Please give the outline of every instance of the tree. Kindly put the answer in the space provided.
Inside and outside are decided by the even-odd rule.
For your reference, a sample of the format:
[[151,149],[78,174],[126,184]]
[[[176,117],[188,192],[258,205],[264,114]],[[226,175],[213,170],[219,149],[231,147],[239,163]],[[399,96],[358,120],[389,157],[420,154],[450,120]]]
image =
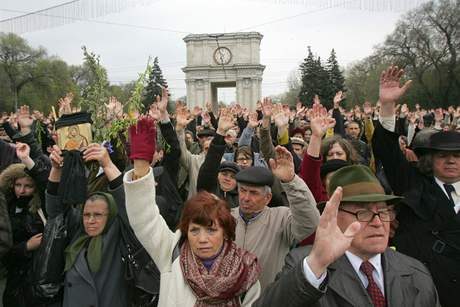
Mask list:
[[155,57],[152,67],[149,73],[149,78],[146,86],[144,92],[143,103],[145,110],[149,109],[150,105],[154,100],[157,95],[161,95],[162,88],[167,87],[167,82],[163,76],[162,71],[159,65],[158,57]]
[[333,48],[330,55],[326,63],[326,70],[328,74],[329,84],[329,95],[327,101],[332,101],[335,95],[339,91],[345,91],[345,79],[341,70],[338,63],[335,51]]
[[51,110],[51,106],[55,104],[58,100],[60,98],[70,91],[73,92],[77,92],[77,88],[71,77],[70,71],[67,63],[55,57],[52,57],[41,60],[36,67],[36,72],[45,76],[25,85],[19,96],[19,102],[24,102],[36,109],[48,112]]
[[292,71],[291,72],[288,76],[287,80],[288,86],[288,90],[284,93],[280,95],[280,101],[291,106],[291,107],[295,107],[295,106],[297,102],[299,92],[301,87],[300,80],[299,72],[297,69]]
[[323,105],[329,108],[332,107],[332,101],[334,96],[337,91],[336,89],[343,90],[343,77],[336,59],[335,56],[335,52],[331,53],[331,57],[328,61],[326,67],[323,66],[320,57],[315,58],[309,46],[308,49],[308,55],[300,66],[301,84],[299,95],[300,101],[305,105],[311,105],[315,95],[317,95],[321,98]]
[[9,89],[15,109],[16,110],[18,106],[18,97],[22,89],[29,83],[46,76],[37,69],[38,64],[46,56],[46,52],[43,48],[35,49],[30,47],[24,39],[12,33],[4,34],[0,33],[0,70],[5,74]]
[[311,105],[314,97],[318,92],[319,87],[318,80],[318,62],[315,58],[311,50],[311,46],[308,46],[308,53],[307,57],[300,66],[301,82],[301,86],[299,94],[299,98],[301,102],[305,105]]
[[[395,29],[382,44],[376,47],[372,55],[350,67],[347,72],[347,86],[350,90],[352,96],[361,96],[365,93],[367,99],[378,96],[378,88],[369,88],[365,83],[361,83],[362,89],[358,89],[353,83],[359,79],[378,76],[386,65],[395,64],[405,69],[407,77],[413,80],[412,89],[405,95],[406,103],[413,105],[418,102],[426,107],[446,107],[452,104],[456,105],[460,99],[460,66],[458,52],[460,45],[460,0],[441,0],[427,2],[401,18]],[[349,80],[352,75],[354,80]]]

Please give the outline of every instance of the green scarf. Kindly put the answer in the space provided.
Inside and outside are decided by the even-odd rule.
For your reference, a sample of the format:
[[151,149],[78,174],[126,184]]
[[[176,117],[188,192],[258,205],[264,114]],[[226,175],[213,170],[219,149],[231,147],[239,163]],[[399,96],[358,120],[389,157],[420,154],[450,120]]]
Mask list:
[[[87,261],[91,272],[98,272],[101,264],[102,254],[103,236],[110,228],[117,215],[118,211],[116,203],[111,194],[101,192],[91,193],[91,196],[96,194],[101,195],[107,200],[109,212],[107,223],[102,233],[94,237],[88,236],[82,227],[78,238],[65,249],[65,267],[64,271],[67,272],[73,265],[82,249],[87,245]],[[83,205],[82,211],[83,213],[84,206]]]

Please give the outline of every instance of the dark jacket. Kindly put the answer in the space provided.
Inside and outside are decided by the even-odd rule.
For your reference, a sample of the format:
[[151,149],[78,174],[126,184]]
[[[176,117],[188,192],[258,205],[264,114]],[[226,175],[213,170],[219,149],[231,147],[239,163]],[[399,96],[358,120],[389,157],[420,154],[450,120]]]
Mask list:
[[172,180],[177,185],[178,176],[179,168],[179,160],[181,152],[177,135],[171,122],[166,123],[160,123],[160,127],[161,133],[166,143],[164,150],[164,157],[159,166],[163,166],[168,173]]
[[41,206],[42,202],[38,186],[33,195],[28,197],[17,198],[12,187],[16,179],[25,177],[24,164],[17,163],[11,165],[0,174],[0,188],[5,195],[7,204],[8,216],[10,220],[13,240],[13,245],[3,258],[3,263],[8,271],[7,276],[7,281],[3,299],[4,306],[25,307],[30,305],[35,302],[28,292],[29,271],[31,267],[34,251],[27,251],[27,241],[33,236],[43,232],[44,226],[42,220],[38,214],[38,210]]
[[415,258],[424,263],[430,271],[437,288],[442,307],[458,306],[460,299],[459,285],[460,281],[460,215],[456,214],[450,201],[435,181],[433,176],[427,176],[421,173],[417,167],[406,160],[399,147],[398,134],[388,131],[378,124],[374,132],[373,143],[374,154],[382,163],[389,183],[395,194],[405,196],[405,205],[401,205],[397,218],[400,223],[393,241],[398,251]]
[[[103,237],[102,261],[100,269],[97,273],[91,273],[85,257],[85,249],[82,250],[73,266],[65,273],[63,306],[81,306],[110,307],[115,306],[126,307],[128,303],[127,301],[126,284],[124,277],[124,273],[120,250],[120,242],[121,238],[120,229],[120,219],[115,219],[111,225],[109,230]],[[62,203],[60,196],[47,193],[46,203],[50,219],[67,210]],[[77,238],[83,226],[81,215],[68,215],[68,223],[73,225],[69,228],[69,236],[72,242]],[[125,218],[127,219],[125,210],[123,210],[124,205],[123,186],[119,185],[115,190],[110,191],[118,205],[119,215],[125,214]]]
[[18,163],[21,161],[17,158],[15,149],[12,145],[12,144],[8,143],[3,140],[0,140],[0,173],[10,165],[14,163]]
[[210,144],[207,154],[203,163],[200,168],[197,183],[197,191],[204,190],[215,194],[221,198],[224,199],[230,204],[231,208],[238,207],[239,205],[238,191],[236,187],[232,191],[224,192],[220,187],[217,177],[220,164],[225,151],[226,145],[223,135],[216,134]]
[[[9,250],[13,243],[11,227],[8,211],[7,203],[4,194],[0,191],[0,262]],[[4,267],[3,263],[0,263],[0,279],[2,278],[1,273],[3,271]]]
[[[370,297],[345,254],[328,267],[326,279],[318,290],[310,284],[305,277],[303,269],[303,261],[309,252],[310,247],[301,247],[291,251],[286,258],[286,263],[277,280],[263,292],[253,307],[270,306],[297,307],[309,306],[320,307],[338,307],[373,306]],[[428,271],[420,262],[388,248],[382,255],[382,263],[384,274],[385,295],[388,307],[410,306],[425,307],[431,307],[440,306],[435,287]]]

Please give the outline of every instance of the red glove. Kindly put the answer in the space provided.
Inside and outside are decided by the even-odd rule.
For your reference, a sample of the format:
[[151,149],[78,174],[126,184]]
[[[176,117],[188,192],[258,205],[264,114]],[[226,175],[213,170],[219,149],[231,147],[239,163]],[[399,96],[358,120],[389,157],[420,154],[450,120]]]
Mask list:
[[154,120],[150,117],[143,117],[138,120],[137,124],[129,127],[129,131],[130,153],[129,157],[133,160],[137,159],[149,161],[151,163],[155,152],[156,144],[156,125]]

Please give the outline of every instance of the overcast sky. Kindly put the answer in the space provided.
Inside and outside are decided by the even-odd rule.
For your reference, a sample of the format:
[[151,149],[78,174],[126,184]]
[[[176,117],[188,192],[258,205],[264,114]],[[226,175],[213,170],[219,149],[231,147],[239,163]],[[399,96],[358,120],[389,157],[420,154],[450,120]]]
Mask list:
[[[287,78],[290,72],[297,69],[307,52],[307,46],[311,46],[315,54],[326,60],[332,48],[336,50],[339,62],[344,67],[369,55],[375,45],[381,43],[392,30],[403,12],[401,8],[369,10],[367,8],[353,9],[345,8],[336,0],[160,0],[130,0],[133,5],[119,12],[97,18],[96,21],[111,22],[181,31],[183,32],[160,31],[138,27],[119,26],[85,21],[80,21],[39,31],[21,34],[31,45],[45,47],[49,54],[58,56],[70,64],[81,64],[82,60],[81,46],[85,45],[90,50],[100,55],[102,63],[107,69],[110,81],[114,83],[125,83],[137,78],[138,73],[143,71],[149,56],[158,56],[162,70],[168,82],[174,97],[185,96],[184,74],[181,69],[185,64],[185,44],[182,39],[189,33],[212,33],[246,31],[257,31],[264,35],[261,44],[261,64],[267,65],[264,73],[262,91],[264,96],[282,93],[287,87]],[[34,11],[70,1],[68,0],[0,0],[0,20],[22,14],[13,11]],[[234,99],[233,89],[219,92],[220,98],[229,101]],[[338,7],[320,8],[314,5],[322,1]],[[369,3],[383,3],[385,0],[365,0]],[[360,5],[361,0],[341,2]],[[406,0],[410,4],[422,1]],[[392,0],[403,3],[405,0]]]

